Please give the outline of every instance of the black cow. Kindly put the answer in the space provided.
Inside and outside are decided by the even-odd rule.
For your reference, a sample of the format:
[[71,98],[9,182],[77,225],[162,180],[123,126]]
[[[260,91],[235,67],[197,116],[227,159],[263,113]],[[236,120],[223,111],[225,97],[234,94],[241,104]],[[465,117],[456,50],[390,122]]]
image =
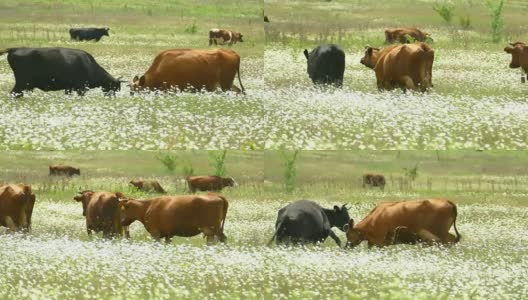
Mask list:
[[314,84],[333,84],[338,87],[342,86],[345,67],[345,55],[342,49],[340,49],[337,45],[331,44],[323,44],[314,49],[309,53],[305,48],[304,54],[307,59],[307,71]]
[[72,40],[85,41],[96,40],[97,43],[102,37],[103,36],[109,36],[108,32],[111,28],[71,28],[69,31]]
[[344,225],[348,224],[350,219],[347,208],[343,205],[340,209],[337,205],[332,209],[325,209],[315,202],[308,200],[299,200],[285,206],[279,210],[275,228],[275,232],[268,244],[269,246],[276,238],[276,243],[291,242],[295,244],[302,243],[312,243],[323,242],[329,236],[341,247],[341,241],[331,229],[333,227],[337,227],[343,231]]
[[11,92],[12,96],[19,97],[23,96],[23,91],[36,88],[46,91],[50,91],[65,90],[66,95],[75,90],[81,96],[89,89],[101,86],[106,95],[111,95],[116,91],[120,90],[121,81],[113,77],[104,70],[95,60],[92,55],[82,50],[62,48],[11,48],[0,51],[0,55],[8,53],[7,59],[15,77],[15,85]]

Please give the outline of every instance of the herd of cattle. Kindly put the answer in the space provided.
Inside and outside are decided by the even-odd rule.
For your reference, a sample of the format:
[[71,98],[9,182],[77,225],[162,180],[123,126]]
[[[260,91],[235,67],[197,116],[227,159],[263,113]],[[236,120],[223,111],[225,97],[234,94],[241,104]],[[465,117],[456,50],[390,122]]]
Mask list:
[[[333,226],[346,233],[347,241],[346,246],[354,247],[366,240],[369,246],[385,246],[397,244],[436,243],[451,245],[461,240],[456,225],[457,210],[456,205],[446,199],[426,199],[380,203],[360,222],[356,224],[349,216],[348,207],[344,205],[327,209],[310,200],[301,200],[290,203],[278,211],[274,234],[268,244],[275,243],[299,244],[324,242],[329,236],[341,247],[341,241],[332,230]],[[216,176],[187,176],[186,181],[191,195],[170,196],[166,195],[146,200],[137,200],[126,196],[121,192],[93,191],[89,190],[81,191],[72,198],[81,203],[88,236],[95,232],[102,232],[104,238],[123,236],[130,239],[129,226],[136,221],[140,221],[155,240],[165,239],[168,243],[173,236],[190,237],[203,233],[208,244],[226,241],[224,229],[229,203],[225,197],[216,193],[226,187],[236,186],[235,179]],[[21,231],[27,232],[31,231],[32,215],[36,198],[30,185],[20,184],[0,184],[0,226],[8,227],[11,232]],[[141,190],[167,193],[157,181],[133,180],[129,183]],[[49,166],[49,176],[67,176],[80,175],[80,169],[69,166]],[[379,186],[383,189],[385,182],[383,175],[375,174],[364,174],[363,185]],[[197,191],[211,191],[204,195],[193,194]],[[448,232],[453,225],[456,236]]]
[[[92,55],[83,50],[55,47],[53,48],[10,48],[0,51],[0,55],[8,53],[7,59],[15,77],[15,85],[10,94],[15,97],[22,97],[24,91],[30,91],[36,88],[46,91],[64,90],[67,95],[73,91],[82,96],[87,90],[100,87],[106,96],[113,95],[121,89],[121,83],[126,82],[112,76],[99,65]],[[223,92],[232,91],[238,94],[246,92],[240,78],[240,56],[232,50],[219,48],[212,50],[182,49],[171,49],[163,51],[157,55],[147,72],[141,76],[135,76],[129,85],[131,94],[140,91],[157,91],[180,90],[195,91],[204,89],[209,92],[216,91],[219,87]],[[426,43],[434,41],[429,34],[416,28],[394,28],[385,30],[385,44],[402,43],[382,49],[368,46],[360,63],[375,71],[378,90],[390,90],[398,88],[423,92],[432,87],[432,71],[434,59],[434,50]],[[322,44],[309,52],[305,48],[304,53],[307,60],[307,72],[314,84],[331,84],[338,87],[342,86],[345,69],[345,53],[339,46],[332,44]],[[503,50],[513,56],[509,68],[521,68],[528,74],[528,46],[521,42],[515,42]],[[243,35],[239,32],[223,29],[214,28],[209,31],[209,45],[232,45],[243,41]],[[103,36],[109,36],[109,28],[72,28],[69,32],[72,40],[84,41],[89,40],[99,41]],[[232,84],[237,74],[240,88]],[[269,23],[269,19],[266,15],[263,20]]]

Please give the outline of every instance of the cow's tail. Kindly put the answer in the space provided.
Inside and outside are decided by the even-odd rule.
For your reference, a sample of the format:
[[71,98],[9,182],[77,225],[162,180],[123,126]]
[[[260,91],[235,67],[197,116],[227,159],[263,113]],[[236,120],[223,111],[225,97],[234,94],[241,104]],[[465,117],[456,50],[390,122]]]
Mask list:
[[453,226],[456,234],[455,243],[457,243],[461,240],[461,236],[458,231],[456,227],[457,209],[456,205],[450,201],[447,201],[452,205],[453,209],[453,215],[454,219]]
[[238,78],[241,89],[241,91],[244,95],[245,93],[245,89],[241,81],[240,76],[240,66],[239,64],[237,71]]
[[226,219],[228,207],[228,202],[226,198],[220,195],[219,196],[223,201],[223,210],[222,215],[221,232],[223,233],[225,221]]
[[284,231],[284,227],[285,225],[286,219],[282,219],[278,225],[277,224],[276,229],[273,235],[267,244],[267,246],[271,246],[271,245],[276,238],[278,234]]
[[425,89],[433,87],[432,80],[432,67],[434,60],[434,50],[428,45],[422,42],[421,47],[424,52],[424,69],[423,71],[424,75],[424,79]]

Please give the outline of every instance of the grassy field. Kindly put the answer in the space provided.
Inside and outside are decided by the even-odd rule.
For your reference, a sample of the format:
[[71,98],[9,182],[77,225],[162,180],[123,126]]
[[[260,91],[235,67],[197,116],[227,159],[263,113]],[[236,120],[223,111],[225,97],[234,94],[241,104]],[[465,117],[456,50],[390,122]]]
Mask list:
[[[283,189],[283,154],[279,152],[236,151],[227,153],[227,174],[234,177],[241,185],[222,191],[230,203],[225,229],[228,245],[206,246],[203,237],[175,238],[171,244],[155,243],[140,223],[131,225],[132,239],[107,241],[87,236],[81,208],[72,198],[79,189],[90,188],[98,190],[121,191],[129,196],[144,199],[155,195],[133,191],[126,182],[137,177],[156,179],[172,194],[185,194],[180,167],[171,175],[156,158],[162,153],[138,151],[71,152],[9,151],[0,156],[1,179],[6,181],[31,183],[37,196],[33,217],[33,232],[27,235],[0,234],[0,269],[5,270],[0,278],[0,297],[9,299],[34,298],[144,298],[287,299],[346,298],[433,299],[521,299],[527,292],[525,271],[528,266],[525,232],[528,212],[528,172],[523,167],[528,161],[526,152],[422,151],[301,151],[298,157],[296,187],[292,194]],[[383,249],[369,249],[364,245],[349,251],[340,250],[331,239],[316,247],[297,248],[264,246],[272,234],[277,210],[290,201],[303,198],[312,199],[327,207],[337,204],[351,203],[350,216],[358,222],[376,203],[391,200],[443,196],[457,203],[459,214],[456,224],[464,239],[451,249],[401,245]],[[210,174],[213,170],[208,164],[208,153],[204,151],[175,151],[179,167],[185,161],[193,163],[196,174]],[[71,179],[47,178],[47,166],[52,163],[66,163],[81,167],[82,176]],[[385,191],[361,187],[359,180],[363,172],[379,172],[389,178]],[[418,177],[410,184],[400,185],[406,178],[402,169],[418,166]],[[344,241],[345,235],[336,229],[338,236]]]
[[[271,21],[265,28],[267,39],[265,58],[265,83],[275,88],[266,97],[266,105],[269,109],[268,119],[275,124],[282,124],[271,133],[267,148],[337,149],[526,149],[526,126],[516,121],[527,118],[526,92],[528,87],[520,82],[520,71],[508,68],[512,57],[503,51],[507,41],[525,41],[528,37],[524,16],[528,9],[527,4],[521,1],[505,1],[503,41],[497,44],[491,43],[489,14],[482,1],[451,1],[455,6],[455,16],[451,25],[445,24],[432,8],[434,1],[289,1],[285,3],[273,0],[266,0],[264,9]],[[435,41],[431,46],[435,51],[433,70],[433,90],[425,94],[405,94],[400,91],[378,92],[374,72],[359,63],[366,45],[383,48],[385,27],[416,26],[430,33]],[[346,65],[343,89],[322,91],[314,89],[306,71],[306,60],[302,51],[326,42],[337,43],[346,53]],[[468,16],[472,22],[469,28],[461,29],[458,18]]]

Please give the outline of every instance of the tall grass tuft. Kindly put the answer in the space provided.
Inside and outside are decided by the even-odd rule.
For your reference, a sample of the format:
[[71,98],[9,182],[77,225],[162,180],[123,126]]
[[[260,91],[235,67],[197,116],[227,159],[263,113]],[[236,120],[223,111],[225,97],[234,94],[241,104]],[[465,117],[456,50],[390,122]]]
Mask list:
[[504,27],[504,19],[502,15],[503,11],[504,4],[504,0],[497,0],[499,1],[491,0],[487,0],[485,4],[489,12],[491,19],[491,38],[493,43],[499,43],[502,39],[502,31]]
[[224,151],[213,151],[209,152],[210,166],[214,168],[214,175],[219,176],[225,176],[227,172],[226,173],[225,159],[227,154],[227,150],[222,150]]
[[176,155],[173,155],[169,153],[166,154],[161,156],[156,156],[156,159],[162,163],[169,173],[174,173],[174,172],[176,169],[177,163],[177,159]]
[[286,192],[291,193],[295,190],[296,182],[296,177],[297,173],[296,166],[296,160],[300,151],[301,150],[295,150],[292,155],[288,155],[288,153],[287,152],[283,150],[282,153],[284,160],[284,185]]
[[453,18],[455,14],[454,12],[455,8],[454,6],[447,3],[442,3],[444,4],[434,4],[433,9],[447,24],[451,24]]

